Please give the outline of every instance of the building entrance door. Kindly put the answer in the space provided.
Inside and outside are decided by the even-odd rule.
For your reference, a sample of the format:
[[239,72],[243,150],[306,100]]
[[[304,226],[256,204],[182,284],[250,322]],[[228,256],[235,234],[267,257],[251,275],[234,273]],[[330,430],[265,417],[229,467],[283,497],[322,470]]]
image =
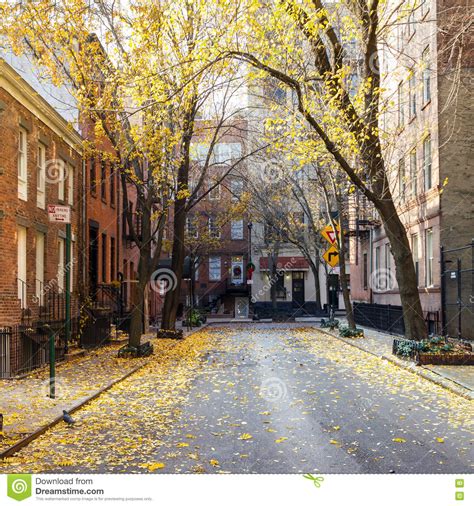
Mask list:
[[292,274],[292,297],[293,307],[300,308],[304,307],[305,300],[305,296],[304,291],[305,293],[304,280],[304,272],[294,271]]

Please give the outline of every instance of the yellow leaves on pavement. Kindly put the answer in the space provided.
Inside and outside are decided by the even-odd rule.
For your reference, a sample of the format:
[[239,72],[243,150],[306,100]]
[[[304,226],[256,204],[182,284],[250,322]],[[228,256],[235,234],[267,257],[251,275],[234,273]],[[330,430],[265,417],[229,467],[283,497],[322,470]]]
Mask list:
[[179,442],[181,443],[177,443],[176,446],[179,447],[188,447],[189,445],[189,443],[183,442]]
[[153,462],[155,463],[151,463],[139,464],[141,465],[139,466],[152,472],[158,469],[162,469],[165,468],[165,464],[161,462]]
[[211,459],[209,462],[211,466],[215,467],[219,467],[219,461],[215,459]]
[[398,443],[405,443],[406,441],[405,439],[401,438],[393,438],[392,441]]
[[250,434],[246,433],[242,434],[238,439],[243,440],[248,440],[253,438],[254,437]]
[[436,441],[439,443],[444,443],[444,439],[440,437],[436,437]]
[[285,437],[282,437],[277,439],[276,438],[275,443],[281,443],[287,440],[289,438]]

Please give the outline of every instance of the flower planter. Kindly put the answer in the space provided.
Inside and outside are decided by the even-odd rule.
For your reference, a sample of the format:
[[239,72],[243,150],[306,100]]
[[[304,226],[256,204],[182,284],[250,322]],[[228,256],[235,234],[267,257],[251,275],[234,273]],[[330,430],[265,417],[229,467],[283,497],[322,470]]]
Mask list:
[[159,329],[157,332],[157,338],[176,339],[182,339],[183,337],[183,331],[181,330],[165,330]]
[[426,353],[420,352],[418,355],[419,363],[423,365],[429,365],[427,364],[436,365],[474,365],[474,353]]

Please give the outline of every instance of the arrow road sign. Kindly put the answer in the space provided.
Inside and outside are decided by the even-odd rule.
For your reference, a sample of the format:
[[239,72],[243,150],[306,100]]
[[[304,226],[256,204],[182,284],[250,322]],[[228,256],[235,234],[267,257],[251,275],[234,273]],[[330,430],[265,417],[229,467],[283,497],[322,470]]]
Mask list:
[[337,239],[340,234],[340,229],[339,225],[336,225],[336,230],[333,229],[332,225],[328,225],[323,229],[320,231],[321,235],[331,244],[335,244],[337,241]]
[[339,263],[339,253],[336,247],[332,246],[323,254],[323,259],[325,260],[327,264],[333,267],[337,266]]

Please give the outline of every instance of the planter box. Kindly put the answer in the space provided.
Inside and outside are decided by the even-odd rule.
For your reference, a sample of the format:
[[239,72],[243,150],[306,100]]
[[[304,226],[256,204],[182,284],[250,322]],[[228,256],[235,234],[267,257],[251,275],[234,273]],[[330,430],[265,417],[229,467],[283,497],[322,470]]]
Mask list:
[[474,365],[474,353],[468,353],[464,354],[460,353],[427,353],[419,352],[419,363],[423,365],[429,365],[427,364],[436,365]]
[[183,331],[181,330],[174,330],[176,331],[170,330],[165,330],[159,329],[157,332],[157,338],[178,339],[182,339],[183,337]]

